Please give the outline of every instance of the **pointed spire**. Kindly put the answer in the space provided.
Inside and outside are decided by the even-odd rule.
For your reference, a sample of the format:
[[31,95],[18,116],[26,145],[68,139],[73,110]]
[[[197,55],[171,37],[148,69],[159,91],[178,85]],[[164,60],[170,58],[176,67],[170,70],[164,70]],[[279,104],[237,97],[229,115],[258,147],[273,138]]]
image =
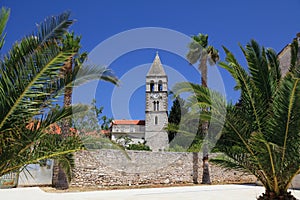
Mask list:
[[147,74],[147,76],[166,76],[166,74],[160,60],[158,53],[158,51],[156,51],[156,55],[154,60]]

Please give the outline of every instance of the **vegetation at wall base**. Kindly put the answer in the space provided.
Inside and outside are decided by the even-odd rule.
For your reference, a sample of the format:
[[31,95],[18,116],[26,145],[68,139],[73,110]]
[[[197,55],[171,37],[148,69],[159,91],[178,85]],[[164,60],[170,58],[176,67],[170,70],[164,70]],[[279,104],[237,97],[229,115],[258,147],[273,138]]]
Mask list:
[[146,151],[151,151],[150,147],[145,144],[139,143],[137,144],[129,144],[128,147],[126,147],[127,150],[131,150]]

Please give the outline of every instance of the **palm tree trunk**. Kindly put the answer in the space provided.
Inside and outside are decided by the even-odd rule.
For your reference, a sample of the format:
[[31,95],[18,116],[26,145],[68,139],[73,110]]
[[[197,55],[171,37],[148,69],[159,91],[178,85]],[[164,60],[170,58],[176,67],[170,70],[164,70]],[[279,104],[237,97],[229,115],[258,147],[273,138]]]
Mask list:
[[198,175],[199,161],[198,163],[199,159],[198,152],[194,152],[192,153],[193,157],[193,182],[194,184],[198,184],[199,183],[198,180]]
[[[64,107],[68,107],[71,106],[72,102],[72,88],[67,88],[65,89],[64,102]],[[64,119],[62,125],[62,136],[64,137],[68,136],[70,131],[71,125],[71,119]]]
[[204,121],[202,125],[202,130],[204,133],[203,151],[203,159],[202,157],[203,165],[203,169],[202,180],[202,184],[211,184],[210,177],[209,168],[208,157],[209,159],[208,152],[208,146],[207,141],[205,141],[206,136],[207,138],[208,132],[208,121]]
[[[207,139],[209,123],[208,121],[205,121],[203,122],[201,127],[204,138],[203,147],[203,157],[202,159],[203,163],[203,167],[202,184],[211,184],[210,178],[209,167],[208,158],[209,160],[208,151],[208,146],[207,141],[204,141]],[[201,58],[199,67],[201,71],[201,83],[203,87],[208,87],[207,82],[208,77],[207,66],[207,55],[203,55]],[[208,108],[204,108],[204,112],[206,112]]]
[[[58,166],[58,181],[55,189],[64,190],[69,188],[69,184],[67,176],[63,168],[59,163]],[[62,125],[62,135],[63,139],[69,135],[70,131],[71,123],[70,119],[64,119]],[[72,89],[69,88],[65,90],[64,102],[64,106],[70,106],[72,102]]]
[[207,55],[203,55],[200,60],[200,62],[199,69],[201,73],[201,83],[203,87],[208,87],[207,82],[208,78],[207,75],[208,77],[207,72]]
[[[64,190],[69,188],[69,184],[67,176],[62,166],[58,163],[58,170],[57,179],[57,183],[55,186],[56,189]],[[63,139],[69,135],[70,131],[71,123],[70,119],[64,119],[62,123],[62,139]],[[64,100],[64,107],[66,107],[71,106],[72,102],[72,88],[67,88],[65,89]],[[68,60],[64,67],[64,75],[65,77],[70,73],[72,72],[72,58],[70,58],[69,62]]]
[[273,200],[281,199],[286,200],[298,200],[290,193],[292,192],[288,192],[286,191],[281,193],[277,195],[276,196],[275,192],[271,192],[266,190],[265,193],[264,193],[257,198],[259,200],[266,200],[264,199]]
[[59,163],[58,167],[57,182],[55,186],[56,189],[60,190],[64,190],[69,188],[69,184],[67,176],[64,170],[60,164]]

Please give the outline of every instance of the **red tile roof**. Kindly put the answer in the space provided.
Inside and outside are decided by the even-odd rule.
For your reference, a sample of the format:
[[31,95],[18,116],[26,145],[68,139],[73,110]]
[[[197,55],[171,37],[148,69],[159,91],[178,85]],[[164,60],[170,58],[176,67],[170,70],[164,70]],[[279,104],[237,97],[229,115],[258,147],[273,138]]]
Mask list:
[[145,125],[145,120],[113,120],[112,123],[114,125]]
[[109,135],[110,134],[110,130],[100,130],[100,133],[105,135]]
[[[58,124],[54,123],[53,125],[52,123],[46,131],[47,133],[52,134],[62,134],[62,130],[60,126]],[[40,126],[40,121],[37,121],[36,124],[32,121],[26,127],[26,128],[31,129],[38,129]],[[87,132],[83,130],[81,131],[86,135],[99,136],[99,133],[97,131],[93,131]],[[69,128],[70,132],[74,134],[78,134],[79,131],[76,129],[72,127]],[[105,135],[109,135],[110,134],[110,130],[100,130],[100,133]]]
[[[54,123],[50,125],[46,131],[47,133],[52,134],[62,134],[62,130],[60,126],[58,124]],[[27,124],[26,128],[31,129],[39,129],[41,124],[41,122],[39,121],[32,121]],[[76,129],[71,127],[70,130],[71,133],[76,133],[77,131]]]

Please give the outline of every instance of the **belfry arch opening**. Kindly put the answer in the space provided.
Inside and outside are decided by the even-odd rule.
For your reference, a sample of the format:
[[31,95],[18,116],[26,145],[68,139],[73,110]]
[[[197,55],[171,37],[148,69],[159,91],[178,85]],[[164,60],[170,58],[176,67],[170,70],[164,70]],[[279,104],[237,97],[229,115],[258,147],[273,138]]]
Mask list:
[[153,92],[154,90],[154,81],[150,81],[150,92]]
[[158,83],[158,91],[162,91],[163,89],[163,85],[161,79]]

